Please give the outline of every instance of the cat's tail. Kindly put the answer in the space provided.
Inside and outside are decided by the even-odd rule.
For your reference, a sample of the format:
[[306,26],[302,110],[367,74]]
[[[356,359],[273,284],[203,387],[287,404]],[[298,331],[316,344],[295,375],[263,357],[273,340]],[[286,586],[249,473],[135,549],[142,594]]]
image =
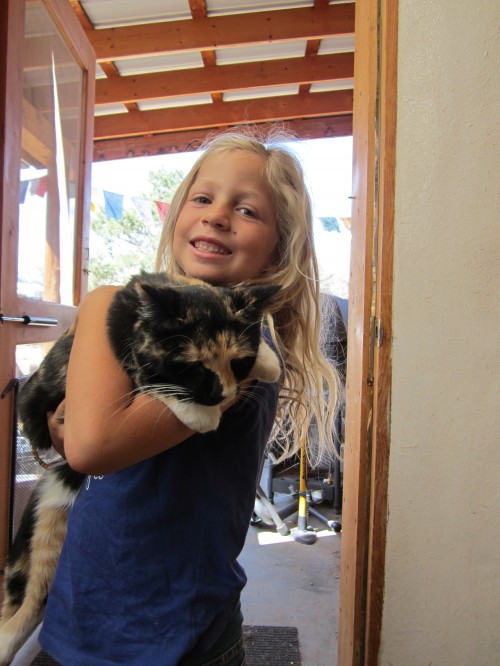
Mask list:
[[0,626],[0,666],[8,666],[19,649],[42,620],[48,592],[52,583],[63,542],[66,534],[68,512],[76,497],[77,492],[63,483],[55,468],[49,468],[42,478],[36,490],[37,500],[33,535],[26,551],[7,567],[6,571],[7,589],[10,581],[24,581],[25,586],[24,597],[20,605],[7,598],[4,604],[2,624]]

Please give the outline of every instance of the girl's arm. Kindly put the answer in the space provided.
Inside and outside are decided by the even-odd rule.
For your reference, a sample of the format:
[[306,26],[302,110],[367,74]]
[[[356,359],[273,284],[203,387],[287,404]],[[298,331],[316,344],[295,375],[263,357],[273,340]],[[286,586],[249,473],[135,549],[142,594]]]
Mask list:
[[194,433],[177,419],[169,409],[153,398],[138,393],[130,403],[132,382],[117,360],[109,344],[106,328],[107,313],[113,297],[119,287],[100,287],[86,296],[79,309],[74,341],[68,368],[65,407],[64,430],[64,453],[71,467],[80,472],[87,474],[99,475],[119,470],[171,448]]

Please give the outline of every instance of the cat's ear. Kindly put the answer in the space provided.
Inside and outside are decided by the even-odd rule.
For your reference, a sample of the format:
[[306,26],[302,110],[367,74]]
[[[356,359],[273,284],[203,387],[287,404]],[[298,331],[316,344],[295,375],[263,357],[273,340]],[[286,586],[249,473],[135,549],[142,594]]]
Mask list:
[[146,317],[156,317],[160,316],[164,321],[168,321],[172,325],[182,319],[183,312],[181,295],[177,288],[165,286],[159,288],[155,286],[139,280],[135,284],[135,288],[139,298],[139,302],[143,313]]
[[234,316],[245,319],[252,319],[262,314],[270,303],[277,292],[281,289],[281,285],[255,285],[251,286],[243,286],[237,287],[231,290]]
[[272,301],[274,297],[281,289],[281,285],[254,285],[254,286],[243,287],[246,297],[246,308],[254,309],[260,312],[265,311],[267,307]]

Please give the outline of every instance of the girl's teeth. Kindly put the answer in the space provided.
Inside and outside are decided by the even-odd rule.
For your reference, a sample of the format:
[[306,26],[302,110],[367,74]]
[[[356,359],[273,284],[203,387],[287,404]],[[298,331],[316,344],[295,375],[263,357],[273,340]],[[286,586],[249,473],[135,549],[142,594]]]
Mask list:
[[219,246],[212,245],[208,243],[199,241],[194,243],[195,248],[205,251],[218,254],[229,254],[229,252],[223,248]]

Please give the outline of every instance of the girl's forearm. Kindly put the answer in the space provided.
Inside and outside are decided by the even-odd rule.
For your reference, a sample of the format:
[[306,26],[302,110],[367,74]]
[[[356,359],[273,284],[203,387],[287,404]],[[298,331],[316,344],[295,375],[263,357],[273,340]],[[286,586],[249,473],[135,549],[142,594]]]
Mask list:
[[168,408],[156,400],[140,394],[131,399],[133,386],[129,377],[121,367],[111,348],[107,337],[106,322],[109,305],[118,288],[106,287],[90,293],[80,307],[77,326],[67,374],[64,433],[64,451],[69,464],[77,471],[88,474],[103,474],[121,469],[175,446],[193,433],[173,415]]
[[83,473],[96,475],[114,472],[160,453],[185,440],[193,433],[173,415],[171,411],[156,400],[145,396],[139,396],[125,409],[121,409],[105,424],[99,422],[83,431],[73,424],[75,420],[68,416],[65,426],[64,445],[67,460],[72,468]]

